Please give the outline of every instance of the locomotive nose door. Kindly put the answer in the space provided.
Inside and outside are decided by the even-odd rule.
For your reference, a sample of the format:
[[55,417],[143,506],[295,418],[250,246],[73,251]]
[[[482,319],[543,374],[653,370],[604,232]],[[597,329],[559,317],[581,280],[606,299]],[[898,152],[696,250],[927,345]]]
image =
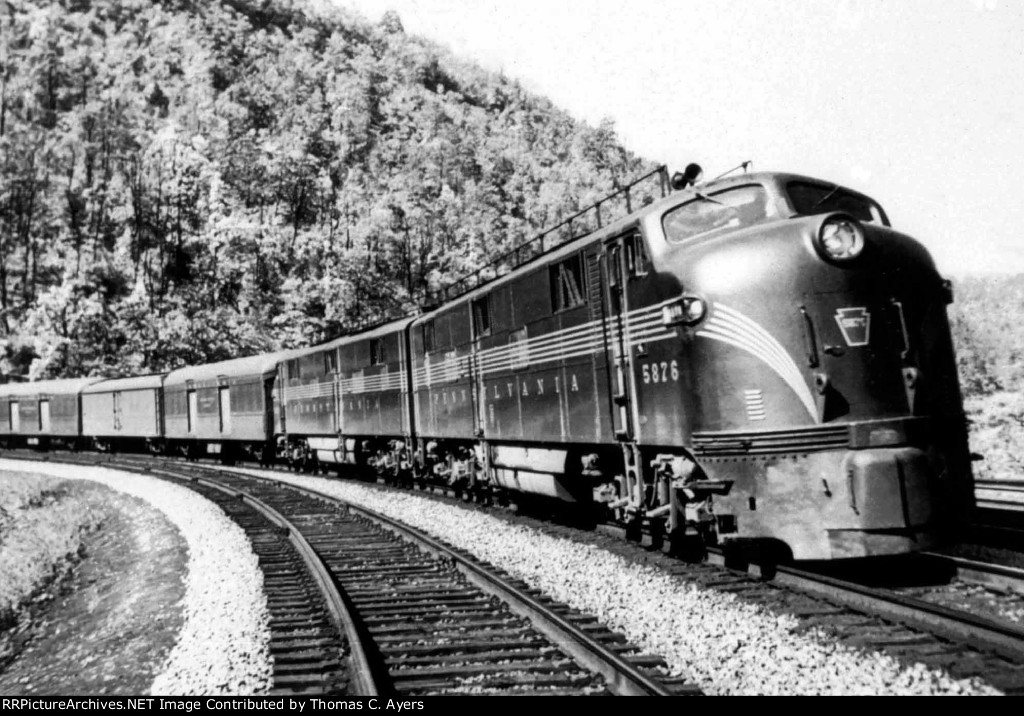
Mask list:
[[601,258],[601,274],[603,287],[602,302],[604,309],[604,344],[608,370],[608,395],[610,406],[612,428],[616,438],[621,441],[632,440],[634,433],[631,411],[632,396],[628,344],[628,310],[627,283],[628,276],[626,262],[627,242],[634,240],[631,233],[614,238],[605,244],[605,250]]

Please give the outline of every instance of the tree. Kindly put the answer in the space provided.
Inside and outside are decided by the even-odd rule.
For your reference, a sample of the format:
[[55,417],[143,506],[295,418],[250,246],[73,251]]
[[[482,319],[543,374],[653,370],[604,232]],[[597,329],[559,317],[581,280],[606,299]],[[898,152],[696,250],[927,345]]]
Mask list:
[[334,8],[312,14],[298,1],[12,0],[0,16],[0,335],[8,364],[20,367],[31,354],[39,375],[76,375],[164,370],[178,365],[317,341],[368,321],[379,321],[416,307],[416,299],[459,278],[649,166],[617,145],[611,123],[587,128],[507,79],[481,70],[423,39],[407,36],[396,13],[373,26]]

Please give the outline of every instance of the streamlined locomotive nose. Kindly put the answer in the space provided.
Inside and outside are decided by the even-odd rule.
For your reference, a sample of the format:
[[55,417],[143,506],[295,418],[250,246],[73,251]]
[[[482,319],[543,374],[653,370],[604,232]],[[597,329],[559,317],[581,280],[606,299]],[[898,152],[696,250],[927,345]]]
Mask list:
[[690,240],[689,251],[673,254],[674,269],[687,293],[699,295],[707,308],[697,324],[677,328],[686,389],[679,396],[687,405],[693,455],[708,480],[732,480],[730,492],[709,499],[721,538],[784,541],[795,559],[829,559],[899,553],[929,547],[953,533],[971,500],[964,422],[945,308],[949,292],[920,244],[883,226],[865,224],[843,213],[826,213],[820,216],[796,217],[719,235],[712,229],[706,241]]

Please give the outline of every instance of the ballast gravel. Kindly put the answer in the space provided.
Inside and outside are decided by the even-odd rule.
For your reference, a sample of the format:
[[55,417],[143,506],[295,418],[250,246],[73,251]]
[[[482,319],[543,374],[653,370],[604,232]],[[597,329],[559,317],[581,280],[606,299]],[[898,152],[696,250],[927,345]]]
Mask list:
[[150,692],[155,695],[244,695],[265,693],[271,686],[272,663],[269,651],[269,615],[258,561],[243,530],[230,520],[217,506],[186,488],[150,477],[101,468],[45,463],[32,463],[0,459],[0,470],[42,473],[66,479],[85,479],[94,481],[144,500],[164,513],[180,532],[188,547],[189,564],[184,601],[185,623],[162,671],[153,682]]
[[785,694],[935,695],[944,694],[976,695],[1001,693],[979,679],[956,679],[945,672],[920,664],[907,668],[888,655],[852,649],[815,630],[797,633],[798,620],[739,600],[733,596],[681,581],[652,567],[633,564],[598,547],[547,535],[528,527],[508,523],[488,515],[412,495],[376,490],[355,483],[269,472],[274,478],[315,489],[413,525],[506,571],[556,599],[595,616],[639,646],[665,658],[674,674],[685,676],[709,694],[748,695]]

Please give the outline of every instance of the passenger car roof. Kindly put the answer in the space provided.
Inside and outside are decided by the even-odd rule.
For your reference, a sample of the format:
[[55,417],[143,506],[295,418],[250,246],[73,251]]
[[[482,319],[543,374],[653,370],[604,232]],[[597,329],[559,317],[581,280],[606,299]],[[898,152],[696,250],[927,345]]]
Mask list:
[[298,353],[298,350],[286,350],[203,365],[183,367],[166,375],[163,386],[168,387],[184,384],[188,381],[200,381],[213,380],[223,377],[227,378],[258,375],[263,376],[274,373],[278,363]]
[[412,316],[408,316],[359,332],[339,337],[318,345],[294,350],[292,357],[304,356],[350,344],[400,332],[416,318]]
[[78,394],[86,387],[104,379],[100,378],[77,378],[73,379],[55,379],[17,383],[9,383],[0,385],[0,398],[7,397],[19,397],[34,396],[42,394],[54,395],[71,394]]
[[109,379],[90,385],[81,392],[89,394],[128,390],[151,389],[159,388],[163,383],[166,373],[143,376]]

